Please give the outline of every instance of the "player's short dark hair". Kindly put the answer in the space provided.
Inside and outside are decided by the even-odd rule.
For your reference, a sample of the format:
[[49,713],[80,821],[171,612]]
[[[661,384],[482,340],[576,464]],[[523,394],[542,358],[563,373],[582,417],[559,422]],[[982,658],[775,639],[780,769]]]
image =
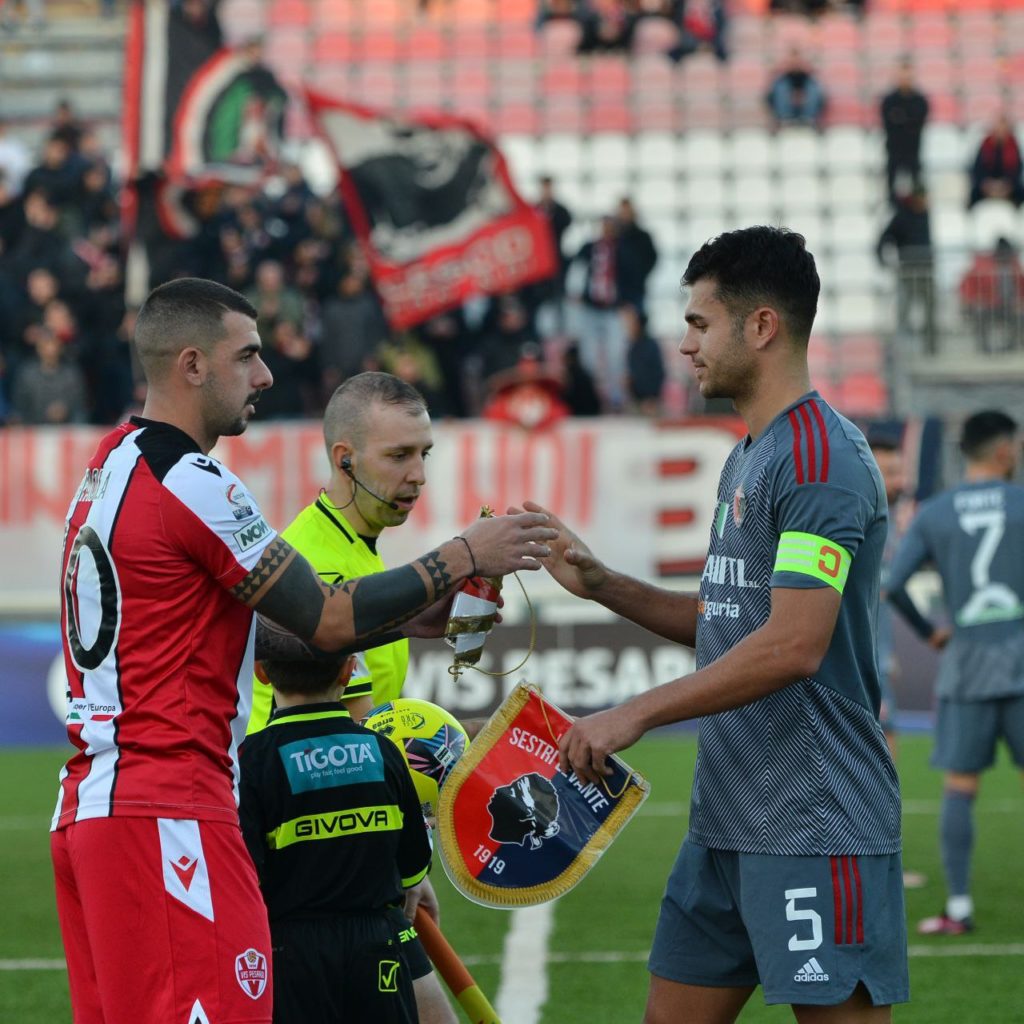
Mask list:
[[396,376],[385,372],[369,371],[350,377],[336,389],[329,400],[324,414],[323,427],[326,446],[329,454],[332,445],[344,437],[358,443],[363,441],[366,411],[375,403],[403,407],[413,416],[428,412],[426,399],[416,388]]
[[960,441],[960,450],[968,460],[983,457],[991,443],[999,439],[1015,437],[1019,426],[1012,417],[998,410],[984,410],[971,415],[963,424]]
[[254,306],[239,293],[214,281],[187,277],[170,281],[154,289],[146,299],[138,313],[135,330],[135,346],[147,379],[158,373],[166,362],[187,346],[195,346],[207,352],[225,335],[223,319],[228,312],[237,312],[255,320],[258,314]]
[[340,656],[336,659],[329,658],[306,661],[288,661],[266,660],[261,663],[265,675],[275,690],[288,695],[313,696],[326,693],[333,689],[347,656]]
[[728,308],[735,319],[741,321],[758,306],[767,305],[777,309],[791,338],[804,343],[808,342],[816,311],[821,285],[813,255],[807,250],[804,236],[784,228],[762,225],[726,232],[705,243],[691,258],[682,279],[684,286],[693,286],[697,281],[707,278],[716,281],[718,299]]

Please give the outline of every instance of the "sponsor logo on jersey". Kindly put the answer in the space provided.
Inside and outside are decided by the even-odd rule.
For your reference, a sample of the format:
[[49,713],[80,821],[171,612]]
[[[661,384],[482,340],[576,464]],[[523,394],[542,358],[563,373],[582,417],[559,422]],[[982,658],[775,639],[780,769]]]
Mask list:
[[250,948],[235,958],[235,976],[244,993],[254,1000],[258,999],[266,989],[269,975],[266,957],[253,948]]
[[737,603],[699,600],[698,605],[698,616],[703,618],[707,621],[714,618],[723,617],[733,619],[739,619],[740,607]]
[[73,698],[68,705],[67,722],[72,723],[87,721],[102,722],[110,721],[119,713],[120,709],[117,705],[95,703],[84,698]]
[[331,815],[323,815],[297,820],[295,826],[295,834],[297,838],[307,838],[315,836],[329,836],[347,832],[388,831],[393,830],[393,818],[387,807],[363,808]]
[[390,960],[381,960],[379,963],[379,991],[389,993],[398,992],[398,971],[400,965],[398,961]]
[[794,976],[794,980],[801,983],[818,982],[829,982],[830,976],[824,970],[816,958],[813,957],[798,970]]
[[280,746],[279,753],[293,793],[341,785],[384,781],[383,761],[379,747],[374,739],[335,734],[303,740]]
[[251,518],[256,514],[250,497],[239,484],[230,484],[226,491],[226,496],[232,507],[232,516],[239,521]]
[[110,478],[110,473],[99,468],[95,468],[86,471],[77,496],[78,500],[91,502],[99,500],[104,497]]
[[254,546],[270,532],[270,526],[262,516],[239,531],[234,532],[233,537],[242,552]]
[[760,582],[747,579],[744,559],[727,556],[713,555],[708,555],[702,575],[702,581],[707,581],[714,584],[725,584],[743,588],[760,588]]

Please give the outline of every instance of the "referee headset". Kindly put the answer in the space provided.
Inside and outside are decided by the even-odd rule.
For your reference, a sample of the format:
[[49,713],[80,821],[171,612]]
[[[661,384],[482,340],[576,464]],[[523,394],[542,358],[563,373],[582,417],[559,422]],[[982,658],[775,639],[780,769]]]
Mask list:
[[354,500],[356,488],[361,488],[368,494],[375,499],[393,510],[398,510],[400,507],[396,502],[388,500],[377,494],[371,490],[358,480],[352,468],[352,460],[350,455],[344,455],[339,462],[339,469],[349,477],[353,482],[355,486],[353,493],[353,500]]

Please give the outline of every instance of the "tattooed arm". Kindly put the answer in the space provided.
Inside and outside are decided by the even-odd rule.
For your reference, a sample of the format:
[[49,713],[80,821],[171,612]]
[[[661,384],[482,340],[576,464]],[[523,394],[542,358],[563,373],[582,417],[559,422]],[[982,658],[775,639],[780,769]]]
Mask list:
[[[462,536],[446,542],[437,549],[404,566],[330,586],[323,583],[303,556],[278,536],[269,546],[253,570],[231,591],[241,601],[313,649],[324,651],[360,650],[393,640],[399,626],[448,594],[470,575],[502,575],[518,569],[539,569],[537,558],[550,554],[544,543],[558,534],[546,525],[548,516],[532,512],[477,520]],[[279,646],[275,657],[284,658],[289,654],[302,660],[314,655],[312,649],[303,655],[296,647],[282,650]],[[269,630],[258,628],[264,643],[284,645],[283,634],[272,638]]]

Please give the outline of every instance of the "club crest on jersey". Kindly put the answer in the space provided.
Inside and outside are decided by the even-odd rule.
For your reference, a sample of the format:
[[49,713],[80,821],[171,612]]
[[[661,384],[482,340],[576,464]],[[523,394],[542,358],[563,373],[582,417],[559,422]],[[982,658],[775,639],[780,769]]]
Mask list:
[[232,507],[232,514],[236,520],[240,521],[253,517],[255,513],[250,497],[239,484],[230,484],[226,491],[226,496]]
[[250,948],[243,953],[237,956],[235,962],[235,976],[244,993],[254,1000],[258,999],[266,989],[269,974],[266,957],[254,949]]
[[733,520],[736,526],[740,527],[746,512],[747,502],[746,496],[741,485],[736,488],[734,493],[732,506],[733,516]]

